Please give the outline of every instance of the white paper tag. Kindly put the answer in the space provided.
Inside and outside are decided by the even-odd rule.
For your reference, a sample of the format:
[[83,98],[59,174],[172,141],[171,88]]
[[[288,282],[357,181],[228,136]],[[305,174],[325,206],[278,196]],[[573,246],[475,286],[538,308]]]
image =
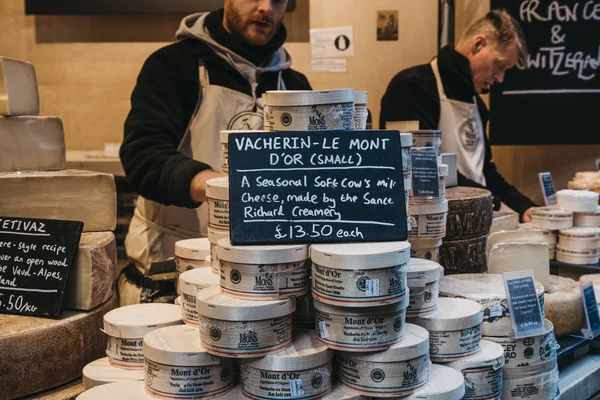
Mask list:
[[313,59],[312,62],[312,71],[316,73],[347,73],[347,59]]
[[371,279],[366,281],[365,285],[366,289],[366,296],[369,297],[374,297],[379,296],[379,279]]
[[425,279],[408,279],[407,282],[407,286],[410,287],[425,288],[427,283]]
[[304,390],[302,380],[298,379],[296,379],[290,381],[290,387],[291,395],[295,397],[298,396],[304,395]]
[[501,317],[503,314],[503,308],[500,306],[490,307],[490,317]]
[[326,321],[320,321],[318,324],[321,338],[327,338],[329,337]]

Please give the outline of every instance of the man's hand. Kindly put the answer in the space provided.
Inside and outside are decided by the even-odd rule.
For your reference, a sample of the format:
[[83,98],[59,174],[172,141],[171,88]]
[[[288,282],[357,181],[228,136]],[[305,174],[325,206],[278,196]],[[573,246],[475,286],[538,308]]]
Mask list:
[[206,194],[206,181],[214,178],[223,177],[224,175],[220,172],[208,169],[202,171],[193,177],[190,186],[190,196],[193,202],[198,203],[207,201]]
[[533,207],[531,207],[524,213],[522,218],[522,222],[527,223],[532,221],[532,211]]

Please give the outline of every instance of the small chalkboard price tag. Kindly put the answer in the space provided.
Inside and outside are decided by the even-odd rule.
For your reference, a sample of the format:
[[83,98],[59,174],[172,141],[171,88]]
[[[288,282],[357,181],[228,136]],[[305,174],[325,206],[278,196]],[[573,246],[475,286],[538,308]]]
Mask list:
[[328,131],[314,132],[233,133],[229,135],[229,173],[230,239],[233,244],[263,244],[386,241],[403,241],[407,239],[405,199],[403,180],[400,135],[398,131]]
[[412,189],[413,197],[439,197],[439,173],[437,161],[437,156],[433,147],[431,151],[411,151],[412,171]]
[[586,316],[586,327],[582,331],[583,336],[588,339],[594,339],[600,335],[600,317],[598,307],[592,282],[588,281],[580,286],[583,304]]
[[544,323],[537,294],[532,270],[523,270],[503,273],[504,286],[509,306],[512,323],[516,338],[522,338],[532,336],[541,335],[545,332]]
[[0,217],[0,313],[54,317],[58,317],[61,313],[64,292],[78,247],[83,226],[83,222],[40,219]]
[[556,198],[556,194],[551,175],[552,174],[548,172],[538,173],[541,188],[546,206],[556,205],[557,201]]
[[598,171],[600,171],[600,158],[596,159],[596,166]]

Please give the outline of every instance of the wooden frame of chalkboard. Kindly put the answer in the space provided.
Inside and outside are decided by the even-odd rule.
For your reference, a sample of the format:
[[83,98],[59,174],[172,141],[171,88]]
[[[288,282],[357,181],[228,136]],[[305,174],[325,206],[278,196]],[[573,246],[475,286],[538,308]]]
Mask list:
[[230,237],[232,244],[271,244],[381,241],[405,241],[407,237],[407,220],[404,189],[400,135],[398,131],[328,131],[306,132],[264,132],[234,133],[229,135],[229,184]]
[[506,72],[503,83],[492,86],[490,101],[490,140],[493,145],[570,144],[598,144],[597,109],[600,102],[600,79],[598,72],[600,37],[600,10],[595,10],[592,2],[577,0],[560,4],[553,2],[540,2],[528,0],[491,0],[491,8],[496,9],[505,9],[518,20],[525,34],[529,52],[527,60]]
[[0,313],[54,317],[58,317],[62,310],[63,296],[72,266],[74,262],[83,228],[83,222],[54,220],[4,217],[0,216]]
[[[225,0],[205,0],[201,1],[195,0],[25,0],[25,13],[28,15],[76,15],[99,14],[143,14],[192,13],[206,11],[211,11],[223,7]],[[288,12],[294,11],[296,7],[296,0],[288,0],[288,4],[286,10]]]

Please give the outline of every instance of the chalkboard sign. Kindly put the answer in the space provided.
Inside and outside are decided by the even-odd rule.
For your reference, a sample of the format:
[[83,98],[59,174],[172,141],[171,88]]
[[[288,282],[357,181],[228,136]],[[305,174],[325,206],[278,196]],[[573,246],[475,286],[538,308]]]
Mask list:
[[83,222],[39,219],[0,217],[0,313],[57,317],[61,313],[64,291],[78,246],[83,226]]
[[503,274],[505,290],[509,306],[512,323],[516,338],[520,338],[544,334],[545,331],[544,323],[539,302],[537,295],[532,270],[521,271],[507,272]]
[[407,221],[404,192],[400,135],[398,131],[328,131],[318,132],[235,133],[229,135],[230,239],[233,244],[264,244],[346,242],[407,240]]
[[580,286],[580,292],[581,290],[583,304],[586,316],[586,325],[582,330],[583,335],[588,339],[594,339],[600,335],[600,318],[597,301],[595,295],[594,288],[592,282],[589,281]]
[[546,206],[554,205],[557,203],[555,190],[550,172],[544,172],[538,174],[544,200]]
[[492,86],[490,102],[490,137],[493,145],[549,144],[597,144],[597,106],[600,102],[600,79],[598,75],[600,36],[600,7],[596,1],[581,0],[564,1],[510,0],[491,0],[492,9],[505,9],[517,19],[524,31],[530,56],[505,74],[504,83]]

